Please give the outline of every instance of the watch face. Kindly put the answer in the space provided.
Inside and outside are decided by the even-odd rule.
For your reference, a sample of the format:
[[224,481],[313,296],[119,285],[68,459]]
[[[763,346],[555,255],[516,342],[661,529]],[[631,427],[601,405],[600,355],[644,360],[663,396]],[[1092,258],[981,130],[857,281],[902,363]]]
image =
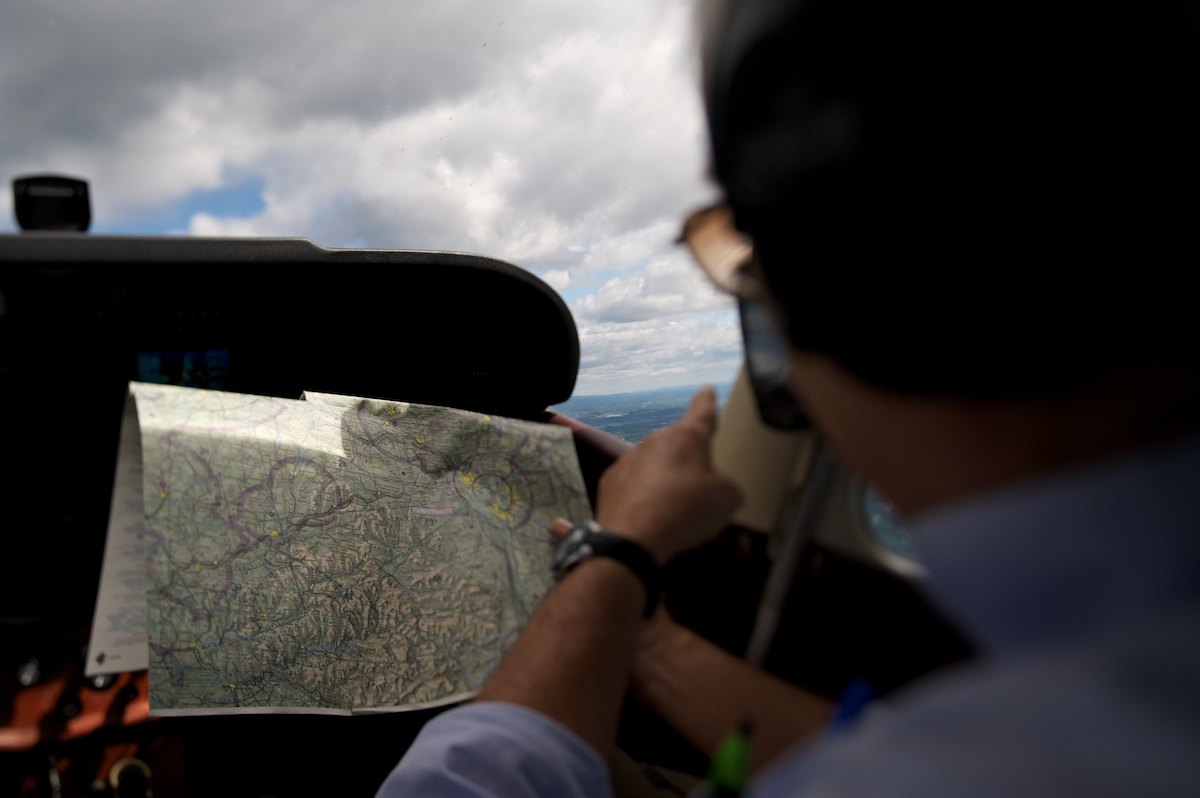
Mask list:
[[553,567],[554,573],[560,576],[581,560],[593,554],[591,547],[587,542],[589,531],[585,527],[577,526],[560,542],[555,555]]
[[585,542],[568,555],[563,562],[561,568],[561,573],[565,573],[577,564],[593,555],[593,549],[590,543]]

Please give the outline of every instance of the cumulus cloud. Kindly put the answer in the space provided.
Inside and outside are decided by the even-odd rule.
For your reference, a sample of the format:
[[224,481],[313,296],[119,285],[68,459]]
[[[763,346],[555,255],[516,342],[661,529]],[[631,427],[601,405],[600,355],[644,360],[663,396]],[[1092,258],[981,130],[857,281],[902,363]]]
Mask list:
[[580,326],[582,365],[577,394],[624,392],[645,387],[645,374],[656,374],[655,385],[666,386],[694,384],[705,382],[723,383],[733,380],[742,357],[741,336],[736,314],[727,312],[670,319],[654,319],[628,323],[612,322],[586,323]]
[[714,289],[685,255],[657,259],[635,274],[617,276],[609,280],[597,291],[587,295],[573,304],[571,308],[578,318],[588,321],[626,323],[721,310],[732,310],[733,300]]
[[550,270],[539,275],[549,286],[557,291],[563,291],[570,283],[570,274],[565,270]]
[[[528,268],[560,291],[570,291],[585,343],[581,386],[641,375],[648,385],[709,362],[696,353],[680,361],[689,344],[671,336],[698,334],[727,303],[703,285],[673,244],[683,214],[716,193],[707,179],[704,126],[697,83],[692,0],[629,0],[584,4],[513,0],[497,7],[455,0],[398,3],[387,0],[250,4],[228,0],[183,3],[125,0],[78,4],[64,0],[14,0],[6,4],[0,31],[0,172],[9,177],[40,170],[76,174],[91,181],[96,230],[117,232],[166,207],[182,207],[198,194],[249,185],[261,193],[249,214],[218,206],[191,208],[183,232],[206,235],[304,236],[326,245],[476,251]],[[11,200],[3,198],[4,224],[11,230]]]

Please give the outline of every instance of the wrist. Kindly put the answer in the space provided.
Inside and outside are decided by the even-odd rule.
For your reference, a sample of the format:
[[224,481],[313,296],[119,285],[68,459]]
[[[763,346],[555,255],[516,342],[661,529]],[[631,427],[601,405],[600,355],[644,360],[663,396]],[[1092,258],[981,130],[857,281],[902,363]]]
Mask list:
[[644,624],[638,638],[631,674],[631,687],[635,695],[655,706],[677,690],[675,664],[689,659],[693,640],[691,631],[674,622],[664,613],[660,612]]
[[597,516],[597,522],[601,527],[636,543],[650,554],[656,566],[660,568],[673,558],[676,552],[667,545],[648,528],[644,520],[638,521],[618,517],[610,519],[606,517]]
[[660,610],[644,622],[639,633],[637,652],[638,656],[655,657],[672,648],[682,645],[686,645],[686,638],[689,631],[671,619],[665,610]]
[[569,572],[583,563],[595,560],[609,560],[628,571],[642,586],[645,599],[644,616],[650,618],[658,604],[660,587],[660,570],[654,555],[636,540],[604,528],[595,521],[586,521],[573,526],[563,538],[555,554],[551,570],[559,581]]
[[606,557],[593,557],[579,563],[563,576],[560,581],[564,581],[568,578],[583,580],[585,589],[597,600],[611,604],[636,608],[639,622],[645,607],[646,599],[645,587],[641,580],[627,567],[614,559]]

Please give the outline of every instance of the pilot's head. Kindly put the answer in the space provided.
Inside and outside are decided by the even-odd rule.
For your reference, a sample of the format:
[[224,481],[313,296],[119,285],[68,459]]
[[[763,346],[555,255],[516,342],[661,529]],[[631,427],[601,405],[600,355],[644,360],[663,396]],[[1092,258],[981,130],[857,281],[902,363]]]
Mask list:
[[1183,302],[1149,273],[1167,261],[1190,264],[1196,256],[1200,210],[1200,15],[1194,2],[894,2],[890,0],[710,0],[702,9],[703,78],[714,175],[726,195],[738,227],[752,238],[760,272],[780,307],[787,336],[794,347],[828,353],[858,375],[884,387],[907,392],[975,396],[1039,394],[1078,387],[1171,327]]

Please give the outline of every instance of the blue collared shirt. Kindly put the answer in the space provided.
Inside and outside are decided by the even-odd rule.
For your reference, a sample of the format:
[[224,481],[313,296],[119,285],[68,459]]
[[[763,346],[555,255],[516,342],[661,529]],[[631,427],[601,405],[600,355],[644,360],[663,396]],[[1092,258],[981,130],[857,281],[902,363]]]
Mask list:
[[[978,643],[983,655],[972,664],[931,677],[871,706],[854,726],[784,756],[755,781],[747,796],[1059,796],[1200,795],[1200,441],[1193,440],[1053,474],[944,507],[914,523],[915,541],[930,574],[929,589],[938,603]],[[611,793],[607,773],[599,756],[562,725],[519,706],[475,703],[443,714],[428,724],[380,790],[380,796],[597,796]]]

